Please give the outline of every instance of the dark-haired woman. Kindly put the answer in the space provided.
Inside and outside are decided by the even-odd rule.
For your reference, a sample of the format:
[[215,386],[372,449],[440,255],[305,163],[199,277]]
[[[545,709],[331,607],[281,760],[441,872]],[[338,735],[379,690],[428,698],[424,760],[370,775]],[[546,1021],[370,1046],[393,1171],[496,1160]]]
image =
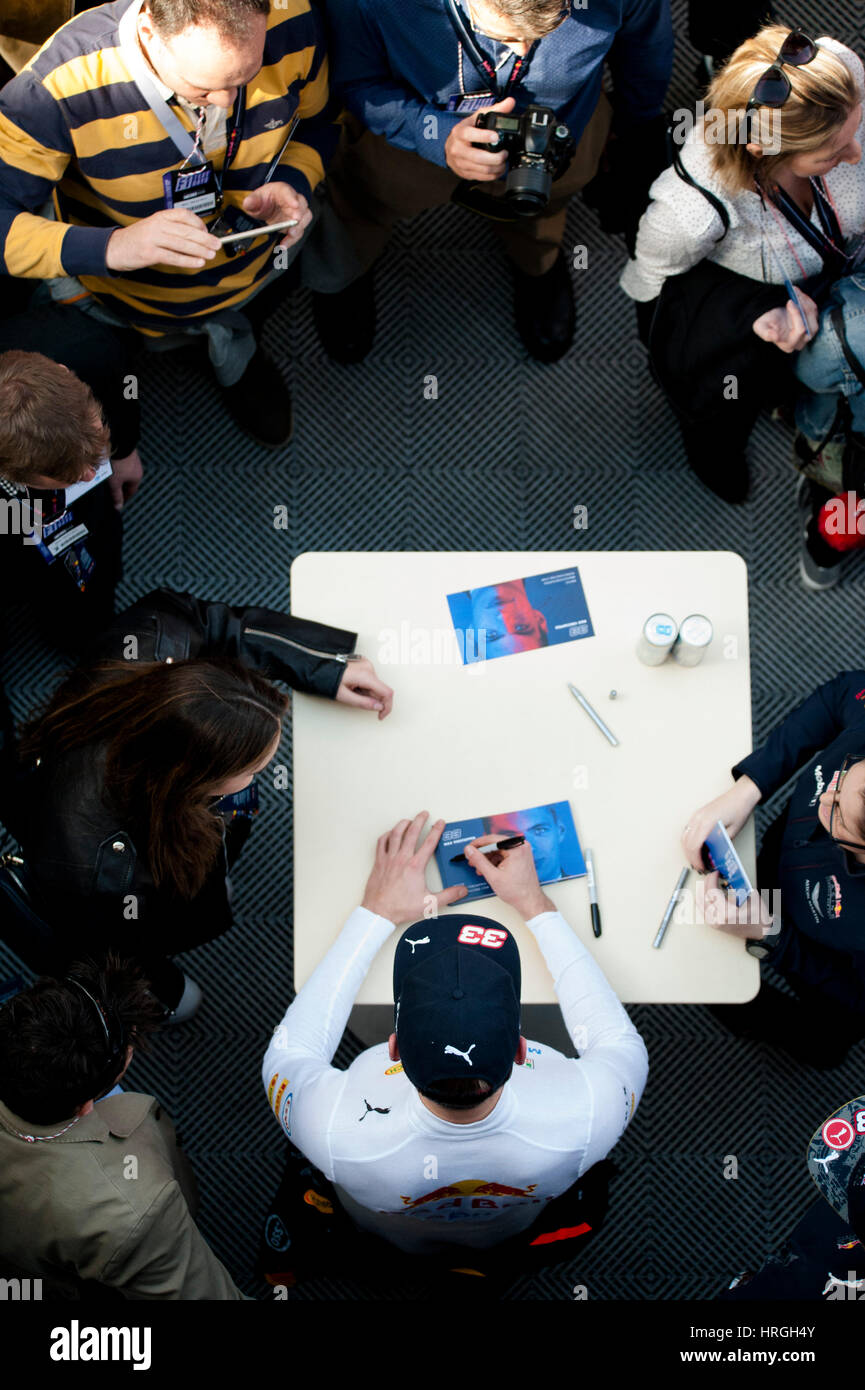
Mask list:
[[88,661],[65,680],[41,716],[26,729],[21,745],[14,831],[19,838],[40,913],[55,933],[46,965],[114,949],[139,960],[159,998],[177,1022],[193,1013],[201,995],[170,957],[222,934],[232,922],[228,873],[246,837],[256,803],[254,779],[276,755],[288,698],[270,682],[388,715],[393,697],[367,660],[354,656],[355,634],[266,609],[238,608],[160,589],[117,616]]
[[732,839],[738,834],[758,803],[766,801],[797,773],[789,803],[764,834],[757,866],[758,889],[780,892],[773,930],[764,937],[749,904],[738,913],[732,908],[705,920],[746,940],[750,951],[783,977],[798,999],[764,985],[753,1003],[712,1010],[736,1031],[776,1042],[807,1064],[825,1066],[839,1064],[853,1042],[865,1036],[865,670],[844,672],[819,688],[776,727],[764,744],[732,768],[735,785],[689,816],[681,841],[690,865],[702,870],[701,848],[708,832],[720,818]]

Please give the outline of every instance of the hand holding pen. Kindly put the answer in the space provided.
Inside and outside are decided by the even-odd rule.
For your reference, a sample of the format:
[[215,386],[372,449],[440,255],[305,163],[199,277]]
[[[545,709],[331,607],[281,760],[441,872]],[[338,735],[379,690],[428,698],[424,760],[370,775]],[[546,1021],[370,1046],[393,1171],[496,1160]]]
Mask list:
[[[524,835],[515,835],[504,839],[494,841],[481,847],[481,853],[487,855],[491,863],[498,865],[502,859],[501,851],[515,848],[526,842]],[[451,857],[450,863],[468,863],[465,853],[460,853]]]
[[527,921],[545,911],[556,911],[555,906],[540,886],[530,845],[525,842],[511,849],[496,852],[501,861],[497,864],[489,862],[493,856],[480,852],[482,846],[499,843],[500,836],[489,834],[477,839],[466,847],[465,854],[470,867],[486,880],[493,892],[503,901],[514,908]]
[[819,327],[817,307],[807,294],[800,289],[794,289],[791,284],[789,292],[791,296],[786,305],[769,310],[753,322],[753,331],[763,340],[773,344],[786,354],[799,351],[813,338]]
[[794,287],[770,239],[767,244],[780,271],[788,296],[786,307],[772,309],[760,316],[752,325],[754,332],[765,341],[772,343],[781,350],[788,353],[801,350],[819,330],[819,314],[816,304],[803,290]]

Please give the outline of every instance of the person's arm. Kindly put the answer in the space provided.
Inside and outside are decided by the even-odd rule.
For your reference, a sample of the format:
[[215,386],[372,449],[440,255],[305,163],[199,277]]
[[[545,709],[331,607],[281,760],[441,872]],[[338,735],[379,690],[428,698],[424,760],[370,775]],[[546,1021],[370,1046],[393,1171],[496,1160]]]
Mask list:
[[[374,5],[367,0],[327,0],[333,84],[348,109],[373,133],[384,136],[395,147],[413,152],[443,167],[447,165],[445,145],[450,132],[465,118],[458,113],[445,111],[424,99],[412,88],[398,80],[390,61],[386,43],[374,16]],[[457,42],[443,11],[444,41],[453,43],[455,76],[457,69]]]
[[372,962],[396,924],[421,917],[432,895],[438,910],[467,895],[462,885],[430,895],[425,886],[425,870],[446,823],[436,821],[423,845],[417,844],[427,817],[423,811],[411,821],[404,820],[378,839],[373,869],[366,886],[362,904],[350,916],[337,939],[278,1024],[264,1058],[262,1077],[269,1105],[288,1136],[330,1179],[332,1175],[329,1141],[330,1120],[347,1075],[330,1064],[344,1030],[358,990]]
[[605,1157],[622,1133],[641,1100],[648,1074],[648,1056],[645,1044],[602,971],[557,910],[547,910],[526,921],[541,950],[552,978],[566,1028],[580,1055],[579,1069],[581,1081],[591,1091],[593,1120],[584,1169]]
[[490,855],[480,854],[477,847],[495,841],[495,836],[482,836],[464,851],[470,864],[488,883],[496,894],[520,913],[537,941],[551,974],[566,1027],[581,1057],[578,1064],[582,1106],[586,1087],[590,1093],[592,1120],[588,1147],[583,1164],[584,1170],[605,1156],[619,1138],[640,1101],[648,1075],[648,1057],[645,1045],[604,975],[539,885],[529,844]]
[[199,1232],[177,1182],[173,1181],[162,1188],[149,1208],[101,1270],[93,1274],[99,1282],[114,1287],[129,1300],[202,1301],[208,1300],[241,1301],[246,1299]]
[[38,215],[64,174],[74,154],[71,135],[63,115],[62,103],[31,70],[25,70],[0,90],[0,270],[16,277],[46,279],[61,275],[106,275],[106,248],[114,228],[76,227]]
[[708,256],[725,230],[720,215],[701,193],[682,181],[671,167],[664,171],[655,181],[650,190],[651,201],[640,219],[636,240],[635,255],[626,265],[620,277],[620,286],[629,297],[639,302],[656,300],[668,278],[688,271]]
[[303,48],[307,61],[297,109],[298,125],[273,180],[286,183],[307,200],[323,178],[337,146],[340,130],[340,104],[330,95],[329,68],[324,23],[318,10],[313,6],[303,18],[308,32],[296,34],[298,16],[293,17],[285,26],[294,46]]
[[622,23],[610,51],[609,64],[613,80],[615,127],[623,129],[656,119],[662,112],[664,100],[672,72],[673,48],[673,27],[669,0],[626,0],[623,9]]
[[746,775],[759,787],[764,800],[785,784],[810,758],[834,740],[847,726],[863,717],[865,694],[865,671],[844,671],[819,687],[778,724],[761,747],[737,763],[731,771],[734,779]]
[[281,247],[296,245],[312,222],[311,197],[335,151],[340,133],[340,104],[330,96],[324,26],[318,10],[313,5],[304,15],[292,15],[283,25],[270,29],[264,58],[265,66],[279,68],[279,56],[270,46],[290,47],[290,52],[281,54],[285,83],[295,83],[298,63],[305,62],[296,111],[297,123],[290,143],[273,178],[249,193],[242,202],[242,209],[256,219],[272,224],[292,219],[296,225],[288,229],[279,243]]
[[394,923],[361,906],[353,910],[332,947],[293,1001],[275,1029],[263,1061],[262,1076],[269,1107],[292,1142],[330,1178],[332,1174],[329,1140],[330,1120],[345,1082],[346,1072],[331,1065],[359,989],[378,951],[394,930]]
[[303,619],[278,610],[216,602],[162,588],[146,595],[113,619],[92,655],[123,656],[127,634],[145,632],[154,640],[156,660],[168,656],[235,658],[273,679],[284,681],[290,688],[379,710],[380,718],[390,710],[393,692],[378,679],[368,661],[346,659],[354,652],[356,633]]
[[701,848],[710,829],[721,819],[732,840],[739,833],[759,802],[768,800],[811,757],[830,742],[849,724],[862,717],[862,703],[857,704],[857,696],[865,697],[865,671],[842,673],[820,687],[787,716],[773,731],[762,747],[744,758],[733,767],[734,786],[690,814],[682,834],[682,846],[689,864],[700,873],[704,870]]

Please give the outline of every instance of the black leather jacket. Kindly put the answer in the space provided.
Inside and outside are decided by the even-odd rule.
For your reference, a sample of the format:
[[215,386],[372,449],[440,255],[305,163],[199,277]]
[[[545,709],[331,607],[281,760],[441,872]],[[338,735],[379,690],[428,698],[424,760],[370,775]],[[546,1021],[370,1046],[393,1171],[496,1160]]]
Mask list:
[[[146,814],[138,824],[127,823],[112,806],[104,787],[105,748],[95,731],[94,743],[34,768],[21,768],[16,802],[21,818],[12,828],[20,840],[41,913],[77,947],[117,945],[137,955],[171,954],[212,938],[231,925],[231,912],[224,874],[231,858],[231,823],[226,843],[226,863],[217,866],[194,901],[182,900],[154,885],[140,847],[146,840]],[[357,635],[261,607],[235,607],[161,589],[146,596],[116,617],[89,655],[97,659],[178,660],[202,655],[236,659],[293,689],[334,698]]]

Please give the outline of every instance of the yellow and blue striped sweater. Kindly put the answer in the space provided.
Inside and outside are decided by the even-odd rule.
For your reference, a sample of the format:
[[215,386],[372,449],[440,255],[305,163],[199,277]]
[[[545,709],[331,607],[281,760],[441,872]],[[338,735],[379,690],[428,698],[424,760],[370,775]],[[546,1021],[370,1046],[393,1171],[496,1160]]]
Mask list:
[[[145,334],[158,335],[183,322],[242,303],[271,270],[272,244],[246,249],[232,259],[221,252],[201,270],[166,267],[112,273],[105,265],[106,246],[111,233],[164,208],[163,174],[183,163],[179,153],[137,88],[118,37],[118,26],[131,0],[118,0],[79,15],[62,27],[0,93],[0,269],[14,276],[46,279],[66,274],[77,277],[97,298]],[[296,112],[301,118],[276,175],[306,197],[322,178],[339,133],[329,92],[323,24],[309,0],[283,0],[270,11],[262,69],[247,87],[242,136],[225,180],[224,207],[239,206],[245,196],[261,184]],[[210,155],[217,170],[222,169],[225,149]],[[38,214],[52,200],[55,222]],[[191,123],[182,107],[173,108],[186,129]]]

